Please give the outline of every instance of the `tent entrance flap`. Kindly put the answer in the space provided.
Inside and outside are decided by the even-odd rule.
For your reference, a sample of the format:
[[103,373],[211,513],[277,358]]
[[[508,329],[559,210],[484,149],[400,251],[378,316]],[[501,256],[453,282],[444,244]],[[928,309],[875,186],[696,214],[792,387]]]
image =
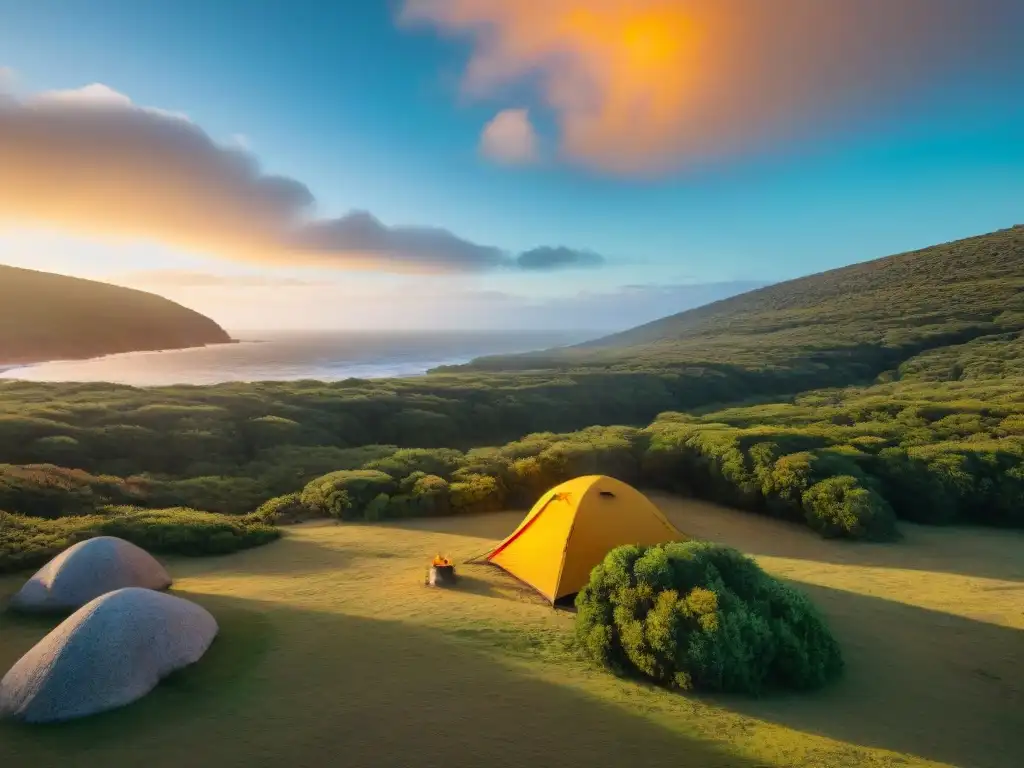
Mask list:
[[550,502],[556,500],[557,497],[553,496],[547,500],[542,507],[529,515],[521,526],[516,531],[489,553],[487,554],[486,559],[491,561],[505,549],[512,544],[524,533],[532,526],[544,511]]

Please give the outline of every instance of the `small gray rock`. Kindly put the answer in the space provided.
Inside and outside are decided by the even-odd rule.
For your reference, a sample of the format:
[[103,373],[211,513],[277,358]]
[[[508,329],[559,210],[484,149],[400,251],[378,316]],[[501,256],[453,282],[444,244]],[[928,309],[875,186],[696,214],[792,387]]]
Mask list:
[[0,714],[33,723],[64,721],[123,706],[149,693],[162,678],[201,659],[220,629],[214,617],[204,608],[188,600],[148,589],[131,587],[117,590],[96,598],[73,613],[17,661],[0,682]]
[[125,587],[140,587],[162,591],[173,583],[164,567],[150,553],[127,541],[113,536],[101,536],[79,542],[56,556],[29,579],[11,600],[11,607],[18,610],[38,612],[68,610],[79,608],[100,595]]

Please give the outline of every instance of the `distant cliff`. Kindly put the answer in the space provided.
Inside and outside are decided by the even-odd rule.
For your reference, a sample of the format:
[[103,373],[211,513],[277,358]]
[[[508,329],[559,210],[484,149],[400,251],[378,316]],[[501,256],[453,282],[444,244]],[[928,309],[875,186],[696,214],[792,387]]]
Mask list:
[[80,359],[122,352],[177,349],[232,341],[226,331],[208,317],[154,294],[84,279],[0,265],[0,365],[36,362],[60,359]]

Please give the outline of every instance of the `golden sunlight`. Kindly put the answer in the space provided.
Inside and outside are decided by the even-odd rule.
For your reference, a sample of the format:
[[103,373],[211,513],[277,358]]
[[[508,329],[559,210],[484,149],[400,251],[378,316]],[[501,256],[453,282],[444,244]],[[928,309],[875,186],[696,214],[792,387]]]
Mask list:
[[572,161],[613,173],[659,173],[678,165],[736,151],[782,136],[817,131],[825,121],[871,96],[909,86],[949,55],[978,44],[969,22],[969,9],[948,4],[942,14],[931,13],[925,0],[862,0],[856,3],[831,3],[827,10],[813,0],[561,0],[555,4],[530,0],[406,0],[401,17],[405,23],[426,22],[446,32],[469,36],[474,44],[462,86],[477,96],[500,96],[504,87],[518,80],[533,81],[559,124],[561,153]]

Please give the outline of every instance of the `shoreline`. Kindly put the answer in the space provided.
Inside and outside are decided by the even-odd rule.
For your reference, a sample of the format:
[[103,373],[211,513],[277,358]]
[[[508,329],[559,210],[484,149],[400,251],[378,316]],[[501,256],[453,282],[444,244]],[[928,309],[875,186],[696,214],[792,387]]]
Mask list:
[[[0,383],[21,381],[44,384],[97,383],[129,386],[142,389],[175,386],[217,386],[225,384],[246,384],[279,383],[308,380],[328,384],[344,381],[374,381],[378,380],[420,378],[434,374],[440,368],[464,365],[476,358],[450,359],[438,362],[424,362],[413,370],[390,373],[371,373],[367,375],[359,371],[353,371],[344,376],[330,375],[310,375],[286,377],[228,378],[205,382],[185,381],[153,383],[133,383],[114,380],[88,379],[70,379],[66,380],[21,378],[16,375],[7,375],[12,371],[27,369],[46,364],[63,362],[80,363],[125,355],[142,354],[146,352],[120,353],[99,358],[90,358],[60,361],[47,361],[30,365],[0,366]],[[355,364],[356,368],[373,368],[388,367],[370,364]],[[183,351],[199,348],[183,348],[179,350],[163,350],[168,352]]]
[[126,355],[154,353],[177,352],[229,345],[257,343],[264,343],[259,340],[245,341],[236,339],[220,342],[215,342],[179,347],[167,347],[127,350],[102,354],[76,357],[42,358],[28,358],[16,360],[0,360],[0,374],[16,369],[33,367],[46,364],[73,363],[79,363]]
[[[114,353],[96,357],[27,361],[0,362],[0,381],[44,383],[106,383],[133,387],[208,386],[313,380],[328,384],[350,380],[418,379],[459,373],[459,368],[481,357],[572,344],[578,339],[564,333],[527,332],[525,338],[515,342],[486,339],[493,334],[468,333],[467,342],[442,340],[435,346],[418,341],[416,332],[392,342],[386,333],[379,348],[370,333],[365,340],[352,341],[349,334],[339,334],[337,349],[329,334],[293,348],[300,351],[290,354],[291,339],[280,339],[256,332],[234,333],[232,341],[192,347]],[[225,343],[247,346],[234,352],[223,347]],[[260,348],[282,346],[282,352],[271,349],[265,352]]]

